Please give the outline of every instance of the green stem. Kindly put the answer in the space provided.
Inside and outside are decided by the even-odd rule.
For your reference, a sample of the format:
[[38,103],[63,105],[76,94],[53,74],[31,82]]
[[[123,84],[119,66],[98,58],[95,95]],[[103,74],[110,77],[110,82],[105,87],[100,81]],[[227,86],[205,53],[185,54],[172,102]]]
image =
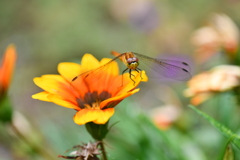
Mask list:
[[102,156],[103,160],[107,160],[107,157],[105,149],[103,142],[101,142],[100,145],[101,151],[102,149]]

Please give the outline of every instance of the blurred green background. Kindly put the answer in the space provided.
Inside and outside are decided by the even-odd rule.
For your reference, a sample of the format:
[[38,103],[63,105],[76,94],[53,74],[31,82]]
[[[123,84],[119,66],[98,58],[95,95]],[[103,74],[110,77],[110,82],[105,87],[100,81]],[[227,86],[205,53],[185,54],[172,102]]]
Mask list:
[[[57,65],[61,62],[80,62],[83,53],[90,53],[99,59],[106,57],[112,58],[109,51],[114,50],[119,52],[132,51],[153,57],[161,57],[161,55],[171,54],[185,57],[192,66],[193,75],[202,71],[203,67],[194,63],[194,47],[191,42],[191,37],[194,31],[206,24],[211,14],[216,13],[223,13],[229,16],[239,27],[240,23],[240,2],[236,0],[184,0],[180,1],[176,0],[104,0],[73,0],[69,1],[63,0],[26,0],[18,1],[0,0],[0,51],[1,57],[8,44],[14,43],[17,47],[18,57],[15,72],[9,92],[15,110],[24,115],[38,135],[34,139],[53,155],[57,159],[57,154],[63,154],[68,149],[82,142],[86,143],[92,140],[86,131],[84,126],[78,126],[71,120],[76,111],[49,103],[31,99],[31,95],[42,91],[33,82],[32,78],[47,74],[57,74]],[[186,86],[186,82],[169,83],[155,81],[140,85],[141,91],[125,100],[117,106],[116,113],[111,120],[111,124],[119,120],[107,137],[105,142],[109,159],[120,159],[153,160],[157,159],[176,160],[200,160],[219,159],[224,151],[227,139],[208,123],[187,107],[189,99],[184,97],[182,93]],[[224,123],[236,132],[240,133],[237,113],[239,116],[239,108],[233,99],[235,95],[231,92],[227,92],[218,95],[201,106],[204,111]],[[151,124],[148,118],[150,109],[151,108],[177,101],[182,111],[178,119],[170,129],[162,131]],[[18,141],[7,141],[0,137],[0,160],[25,160],[29,159],[40,160],[44,158],[25,145]],[[233,111],[229,111],[226,120],[221,121],[221,114],[228,112],[221,111],[224,106],[231,106]],[[240,160],[239,150],[234,147],[235,158]],[[161,98],[167,92],[169,97]],[[224,103],[217,103],[220,99]],[[210,65],[214,62],[208,61]]]

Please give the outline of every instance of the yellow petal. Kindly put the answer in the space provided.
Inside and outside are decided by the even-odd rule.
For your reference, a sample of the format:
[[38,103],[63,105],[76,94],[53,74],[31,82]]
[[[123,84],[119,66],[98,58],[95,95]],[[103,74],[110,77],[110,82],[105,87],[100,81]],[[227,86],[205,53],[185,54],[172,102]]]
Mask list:
[[49,95],[49,92],[42,92],[32,95],[32,98],[35,99],[41,100],[44,101],[51,102],[48,98],[47,96]]
[[60,75],[46,74],[48,75],[42,75],[41,78],[53,79],[54,80],[58,82],[64,83],[67,84],[69,83]]
[[77,112],[75,116],[73,118],[75,123],[80,124],[78,125],[82,125],[85,124],[89,122],[93,122],[97,124],[105,124],[114,113],[114,108],[111,108],[103,110],[93,109],[83,109]]
[[[107,74],[110,74],[115,76],[119,75],[119,68],[117,62],[115,61],[110,62],[112,59],[107,58],[103,58],[100,62],[100,66],[103,66],[104,70]],[[109,62],[111,63],[109,65],[108,61]]]
[[60,96],[67,100],[72,102],[73,103],[75,102],[77,97],[79,97],[79,95],[75,89],[68,83],[66,81],[63,77],[59,76],[51,75],[43,75],[45,76],[34,78],[34,83],[44,90],[52,94],[55,94]]
[[148,78],[145,71],[143,69],[140,74],[142,75],[140,75],[141,81],[146,82],[148,81]]
[[57,95],[49,94],[47,98],[52,102],[56,104],[64,107],[73,109],[80,110],[80,108],[76,105],[78,104],[75,104],[64,99],[64,98]]
[[62,62],[64,63],[60,63],[58,66],[58,72],[66,79],[70,82],[71,82],[73,78],[81,74],[81,65],[80,65],[76,63],[66,62]]
[[127,92],[118,96],[113,97],[105,100],[100,103],[100,108],[103,109],[105,107],[114,107],[116,105],[125,98],[126,98],[132,95],[133,94],[134,94],[140,90],[139,88],[132,91],[128,92]]
[[93,122],[97,124],[105,124],[110,118],[111,116],[112,118],[112,114],[113,115],[115,110],[113,109],[115,108],[110,108],[102,110],[101,111],[100,113],[99,111],[99,115],[98,119],[94,120]]
[[82,58],[81,64],[82,68],[82,73],[88,71],[93,70],[91,69],[95,69],[99,67],[100,67],[100,63],[99,62],[95,57],[90,54],[85,54]]
[[58,89],[59,83],[58,85],[57,81],[50,79],[39,77],[37,77],[33,79],[34,83],[41,88],[46,91],[50,93],[56,93],[56,89]]
[[98,109],[83,109],[79,111],[78,111],[74,117],[73,118],[75,123],[81,125],[85,124],[89,122],[91,122],[99,118],[99,114],[100,115],[102,111]]
[[140,71],[142,72],[138,73],[135,71],[133,71],[132,74],[136,75],[134,76],[136,77],[132,76],[131,77],[133,80],[133,82],[130,78],[130,76],[129,73],[125,73],[123,76],[121,81],[123,81],[121,86],[122,86],[120,90],[119,88],[116,93],[113,94],[115,95],[119,95],[127,92],[135,88],[137,87],[135,86],[138,86],[141,81],[147,81],[148,79],[145,73],[145,71]]
[[[71,87],[70,84],[68,84],[64,82],[65,80],[61,77],[49,75],[45,75],[41,77],[37,77],[33,79],[34,83],[41,88],[46,91],[55,94],[53,93],[57,93],[60,89],[61,91],[61,86],[66,85],[70,87]],[[55,78],[59,78],[59,80],[55,79]],[[63,83],[59,82],[61,81],[65,83]],[[54,78],[52,78],[53,76]]]

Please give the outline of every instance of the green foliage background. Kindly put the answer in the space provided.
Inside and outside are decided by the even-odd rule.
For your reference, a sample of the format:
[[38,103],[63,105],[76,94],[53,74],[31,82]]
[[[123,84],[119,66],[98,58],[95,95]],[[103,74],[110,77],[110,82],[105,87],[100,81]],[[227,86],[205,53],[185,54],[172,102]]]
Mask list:
[[[116,19],[112,10],[112,0],[74,0],[70,1],[62,0],[27,0],[17,1],[1,0],[0,5],[0,54],[2,54],[8,44],[13,43],[17,46],[18,59],[9,95],[15,110],[21,112],[32,125],[35,131],[39,136],[35,137],[36,142],[42,146],[57,158],[57,154],[63,154],[68,149],[82,142],[86,143],[92,140],[83,126],[76,125],[72,119],[75,111],[49,103],[31,99],[31,95],[41,91],[32,81],[33,77],[38,77],[44,74],[57,74],[57,65],[61,62],[80,62],[83,53],[90,53],[99,59],[106,57],[112,58],[109,51],[114,50],[120,52],[133,51],[153,57],[160,56],[167,53],[183,55],[189,59],[194,58],[194,47],[190,42],[193,31],[205,25],[211,13],[226,13],[239,27],[240,23],[240,2],[235,0],[172,0],[168,1],[162,0],[152,1],[156,10],[158,27],[147,32],[133,25],[128,18]],[[168,84],[179,97],[183,107],[182,115],[169,130],[161,131],[154,126],[149,118],[149,110],[155,106],[164,103],[150,98],[162,95],[164,91],[159,95],[155,95],[155,89],[161,91],[161,86],[165,82],[155,81],[153,86],[151,83],[142,84],[140,92],[125,100],[117,106],[116,113],[111,120],[111,124],[118,121],[106,138],[107,152],[109,159],[168,160],[198,160],[221,159],[229,139],[222,134],[194,111],[188,107],[189,99],[183,97],[182,92],[186,87],[186,82]],[[218,94],[210,100],[201,105],[199,109],[213,117],[236,133],[240,132],[239,104],[237,100],[240,96],[231,91]],[[17,141],[2,132],[0,139],[0,160],[40,160],[44,158],[21,141]],[[203,67],[195,65],[192,61],[193,75],[202,71]],[[239,149],[232,145],[236,160],[240,158]],[[212,66],[217,62],[209,61],[207,65]],[[224,55],[217,63],[226,61]],[[6,130],[5,126],[1,126],[0,131]],[[126,2],[126,6],[119,6],[120,10],[128,6]],[[144,101],[138,101],[144,97]]]

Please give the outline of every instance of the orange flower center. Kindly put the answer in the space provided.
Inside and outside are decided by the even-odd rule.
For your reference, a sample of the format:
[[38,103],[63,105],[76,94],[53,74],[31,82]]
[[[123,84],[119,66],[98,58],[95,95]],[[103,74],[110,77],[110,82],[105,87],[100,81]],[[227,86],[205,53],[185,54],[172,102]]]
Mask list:
[[78,104],[78,106],[82,109],[100,109],[100,103],[105,100],[112,97],[110,93],[106,91],[104,91],[99,94],[97,93],[99,92],[95,91],[93,92],[87,92],[84,96],[83,98],[77,98],[76,100]]

